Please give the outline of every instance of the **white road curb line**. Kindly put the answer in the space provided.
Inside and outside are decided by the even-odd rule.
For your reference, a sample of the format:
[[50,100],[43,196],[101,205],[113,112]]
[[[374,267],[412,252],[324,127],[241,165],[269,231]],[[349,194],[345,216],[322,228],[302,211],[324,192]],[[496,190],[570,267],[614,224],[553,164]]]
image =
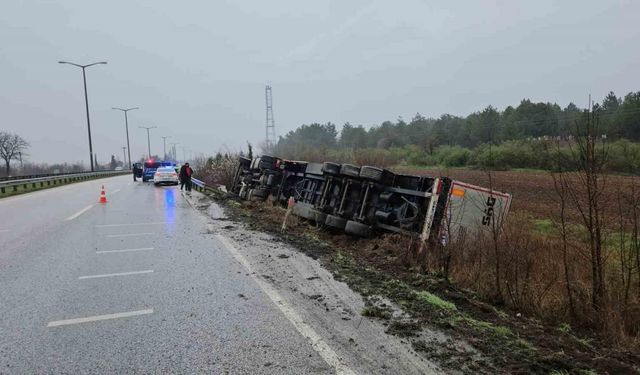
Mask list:
[[215,236],[234,257],[248,272],[251,277],[291,323],[301,335],[307,338],[313,348],[323,359],[326,363],[335,368],[337,375],[355,375],[355,372],[350,369],[347,365],[343,363],[337,354],[310,325],[305,322],[298,314],[279,294],[273,287],[255,275],[250,264],[247,260],[233,245],[227,238],[221,235]]

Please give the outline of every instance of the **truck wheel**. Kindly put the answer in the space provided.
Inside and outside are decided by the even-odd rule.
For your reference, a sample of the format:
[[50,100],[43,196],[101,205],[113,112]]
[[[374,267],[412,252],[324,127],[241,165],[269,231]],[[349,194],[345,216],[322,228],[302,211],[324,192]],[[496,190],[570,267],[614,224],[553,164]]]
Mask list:
[[360,167],[350,164],[343,164],[341,167],[340,172],[342,175],[352,177],[359,177],[361,172]]
[[312,206],[307,203],[301,202],[297,202],[293,207],[292,212],[297,216],[310,220],[314,220],[315,216],[312,211],[314,211],[313,210]]
[[323,165],[322,170],[324,174],[333,175],[338,175],[340,174],[341,166],[340,164],[329,162],[325,162]]
[[327,216],[328,215],[316,209],[312,209],[311,212],[312,216],[313,214],[313,219],[317,224],[321,225],[325,224],[325,223]]
[[391,184],[393,181],[394,174],[386,170],[380,168],[369,166],[363,166],[360,170],[360,177],[371,181],[383,184]]
[[344,229],[347,223],[347,220],[337,216],[333,215],[326,215],[325,225],[335,228],[340,229]]
[[265,194],[264,190],[260,189],[250,189],[247,196],[247,200],[251,201],[260,202],[265,200],[265,196],[262,194]]
[[266,198],[268,195],[268,191],[265,189],[261,189],[257,188],[252,190],[253,191],[252,195],[258,197],[262,198]]
[[358,222],[352,221],[347,221],[345,228],[345,232],[348,234],[355,235],[360,237],[367,238],[371,237],[372,233],[371,226],[363,224]]

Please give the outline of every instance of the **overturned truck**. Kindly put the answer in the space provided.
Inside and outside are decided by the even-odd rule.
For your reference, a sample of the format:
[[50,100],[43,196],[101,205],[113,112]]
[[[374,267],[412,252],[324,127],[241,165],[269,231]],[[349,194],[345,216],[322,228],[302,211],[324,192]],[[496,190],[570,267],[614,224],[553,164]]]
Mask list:
[[512,197],[508,194],[442,177],[418,176],[399,174],[373,166],[361,166],[328,162],[320,163],[287,160],[265,155],[254,159],[240,158],[231,191],[243,199],[257,201],[268,201],[285,206],[291,197],[296,201],[292,209],[294,214],[327,227],[361,237],[369,237],[380,231],[420,236],[421,240],[446,244],[451,240],[460,238],[470,231],[499,229],[509,210]]

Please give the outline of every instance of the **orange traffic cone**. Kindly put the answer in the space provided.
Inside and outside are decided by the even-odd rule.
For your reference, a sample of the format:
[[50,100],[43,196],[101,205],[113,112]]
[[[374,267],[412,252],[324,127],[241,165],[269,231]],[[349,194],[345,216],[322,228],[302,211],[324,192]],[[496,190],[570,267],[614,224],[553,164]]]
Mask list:
[[99,203],[107,203],[107,200],[104,185],[103,185],[101,189],[100,197],[99,199]]

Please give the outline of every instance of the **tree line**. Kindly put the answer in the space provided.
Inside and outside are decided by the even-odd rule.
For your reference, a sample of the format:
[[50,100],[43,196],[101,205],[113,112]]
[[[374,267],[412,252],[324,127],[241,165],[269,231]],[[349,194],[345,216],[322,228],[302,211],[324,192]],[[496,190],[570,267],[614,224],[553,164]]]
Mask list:
[[[490,106],[465,117],[445,114],[437,118],[427,118],[418,113],[408,122],[400,118],[396,121],[388,121],[366,128],[362,125],[345,124],[339,133],[334,123],[319,123],[305,124],[280,137],[274,151],[277,155],[294,158],[302,158],[311,151],[335,149],[387,149],[417,146],[420,151],[432,156],[438,147],[447,146],[451,147],[456,146],[472,149],[487,144],[498,144],[502,142],[571,137],[573,127],[585,110],[572,103],[563,108],[554,103],[535,103],[528,99],[523,99],[517,107],[509,106],[502,111]],[[592,105],[593,112],[598,113],[600,118],[600,136],[612,139],[625,139],[635,142],[640,141],[640,90],[618,98],[612,91],[599,103]]]

